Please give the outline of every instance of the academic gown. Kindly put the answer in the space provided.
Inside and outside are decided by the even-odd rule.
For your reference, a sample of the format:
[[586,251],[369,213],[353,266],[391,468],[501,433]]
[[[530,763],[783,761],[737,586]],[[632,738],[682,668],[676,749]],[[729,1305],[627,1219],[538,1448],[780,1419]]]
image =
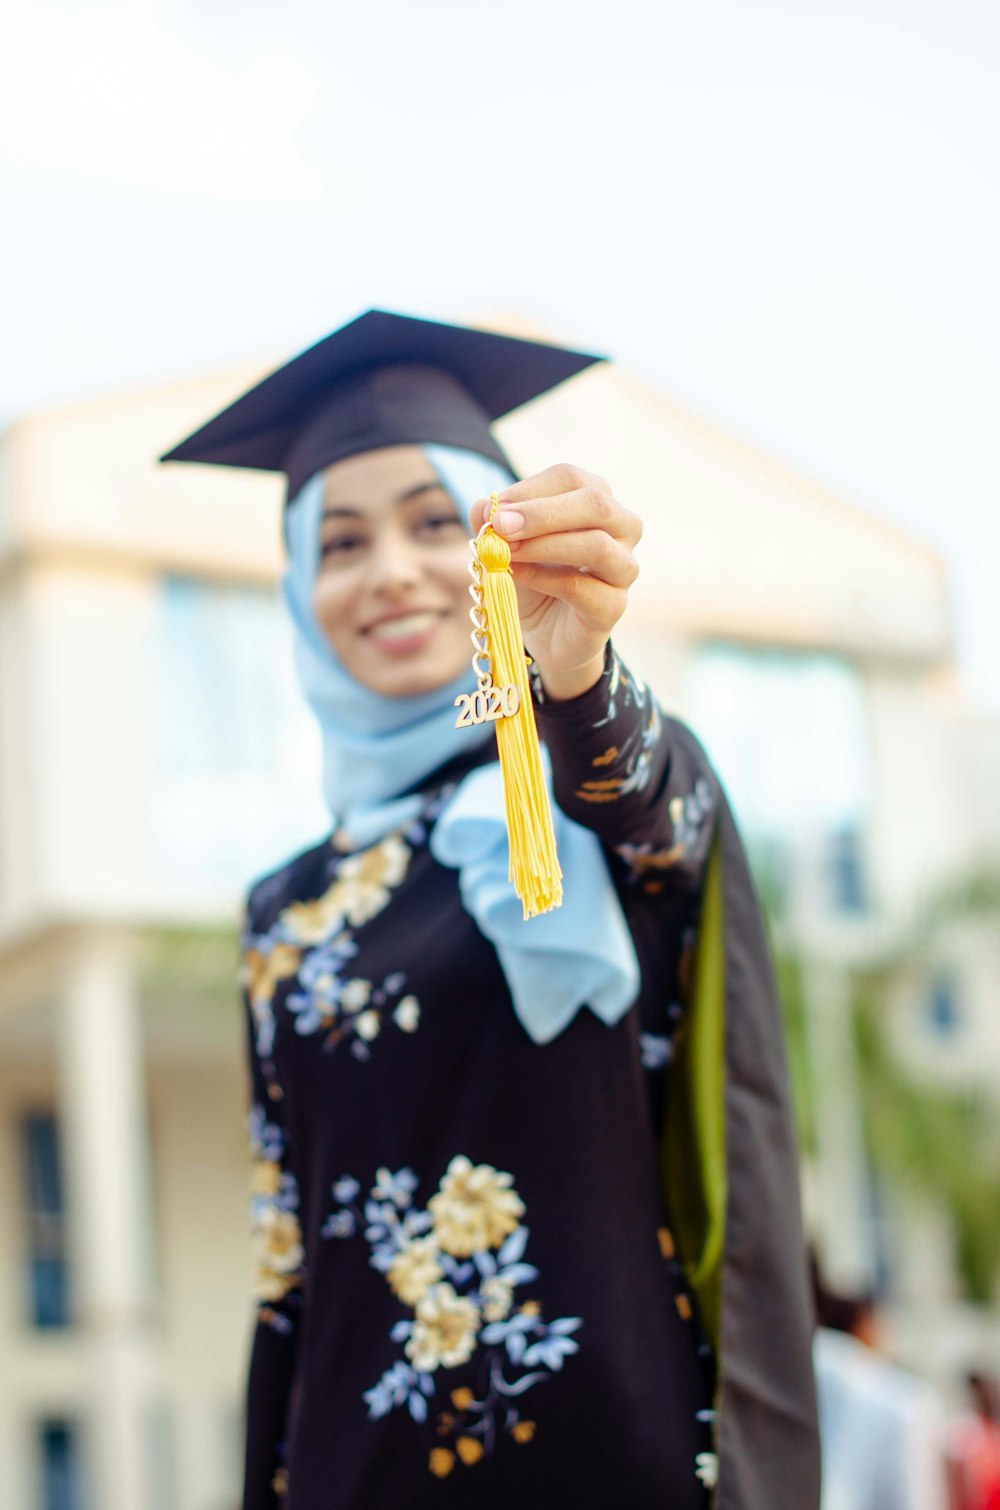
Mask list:
[[[585,1006],[552,1042],[536,1044],[517,1017],[496,951],[461,904],[457,871],[438,863],[427,844],[435,820],[464,774],[496,756],[492,741],[461,753],[414,786],[423,799],[416,819],[360,850],[338,831],[251,887],[240,963],[248,1062],[256,1311],[247,1384],[244,1510],[420,1510],[423,1506],[539,1510],[553,1506],[746,1510],[818,1504],[815,1427],[794,1151],[776,1004],[756,899],[723,791],[695,735],[665,712],[608,642],[602,678],[580,698],[551,703],[532,668],[535,721],[551,756],[555,801],[567,815],[597,833],[641,964],[640,996],[610,1028]],[[764,1337],[756,1309],[781,1330]]]

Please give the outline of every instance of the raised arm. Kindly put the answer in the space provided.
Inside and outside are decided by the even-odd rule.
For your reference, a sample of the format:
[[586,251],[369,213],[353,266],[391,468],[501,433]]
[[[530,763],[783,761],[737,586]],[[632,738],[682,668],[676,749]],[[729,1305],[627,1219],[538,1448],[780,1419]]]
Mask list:
[[616,499],[607,480],[573,465],[560,464],[510,484],[491,500],[477,500],[469,512],[474,534],[487,521],[509,541],[523,640],[533,659],[531,679],[537,724],[552,756],[556,799],[565,814],[597,833],[620,878],[651,892],[697,889],[703,875],[720,794],[717,781],[695,736],[678,720],[665,716],[643,683],[623,666],[609,638],[623,614],[639,568],[634,552],[643,531],[640,517]]
[[717,798],[717,780],[698,740],[683,722],[663,713],[650,689],[625,666],[609,638],[605,647],[603,672],[591,689],[566,700],[552,700],[533,665],[529,669],[537,726],[552,758],[554,795],[563,813],[600,836],[611,863],[622,876],[650,893],[699,890],[713,832]]

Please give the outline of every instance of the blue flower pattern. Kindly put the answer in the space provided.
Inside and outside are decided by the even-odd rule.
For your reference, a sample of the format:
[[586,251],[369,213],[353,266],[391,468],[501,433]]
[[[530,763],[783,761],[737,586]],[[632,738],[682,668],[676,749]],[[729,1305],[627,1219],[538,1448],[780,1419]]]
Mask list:
[[524,1258],[530,1230],[520,1221],[525,1209],[508,1174],[457,1155],[425,1209],[414,1204],[419,1181],[412,1168],[379,1169],[368,1196],[362,1203],[360,1182],[347,1174],[332,1184],[333,1208],[321,1228],[322,1237],[348,1239],[362,1231],[370,1249],[369,1264],[384,1276],[403,1305],[411,1310],[392,1325],[389,1336],[404,1352],[362,1396],[371,1419],[405,1407],[414,1421],[425,1422],[442,1376],[477,1359],[485,1385],[478,1398],[469,1384],[450,1384],[449,1408],[439,1414],[437,1434],[441,1441],[429,1454],[429,1469],[440,1477],[493,1451],[502,1432],[518,1443],[532,1440],[536,1423],[525,1420],[518,1399],[561,1368],[578,1349],[579,1316],[544,1321],[539,1303],[528,1298],[516,1306],[517,1292],[540,1278],[538,1269]]

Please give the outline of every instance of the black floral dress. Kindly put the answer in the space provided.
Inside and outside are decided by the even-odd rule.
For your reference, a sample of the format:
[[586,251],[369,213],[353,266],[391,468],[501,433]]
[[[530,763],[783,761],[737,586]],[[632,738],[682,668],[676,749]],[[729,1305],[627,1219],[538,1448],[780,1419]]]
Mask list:
[[496,951],[461,905],[457,872],[437,863],[427,837],[457,781],[496,752],[492,741],[445,764],[419,785],[424,804],[416,820],[360,851],[345,847],[338,832],[254,885],[248,899],[241,968],[249,1060],[249,1121],[257,1306],[248,1379],[244,1510],[418,1510],[421,1506],[540,1510],[556,1505],[688,1510],[706,1506],[718,1465],[712,1450],[713,1363],[675,1252],[655,1153],[669,1082],[672,1037],[681,1018],[714,811],[704,752],[685,724],[666,715],[608,642],[602,679],[580,698],[552,704],[532,676],[538,731],[550,750],[558,806],[598,834],[635,943],[643,977],[640,999],[611,1029],[585,1007],[552,1043],[536,1045],[517,1019]]

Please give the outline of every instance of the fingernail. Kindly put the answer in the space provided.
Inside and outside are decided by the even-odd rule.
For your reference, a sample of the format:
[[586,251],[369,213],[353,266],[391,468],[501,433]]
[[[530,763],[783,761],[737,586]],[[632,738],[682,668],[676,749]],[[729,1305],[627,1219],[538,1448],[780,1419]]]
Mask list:
[[525,526],[525,517],[515,510],[499,509],[493,524],[497,532],[509,538],[521,532]]

